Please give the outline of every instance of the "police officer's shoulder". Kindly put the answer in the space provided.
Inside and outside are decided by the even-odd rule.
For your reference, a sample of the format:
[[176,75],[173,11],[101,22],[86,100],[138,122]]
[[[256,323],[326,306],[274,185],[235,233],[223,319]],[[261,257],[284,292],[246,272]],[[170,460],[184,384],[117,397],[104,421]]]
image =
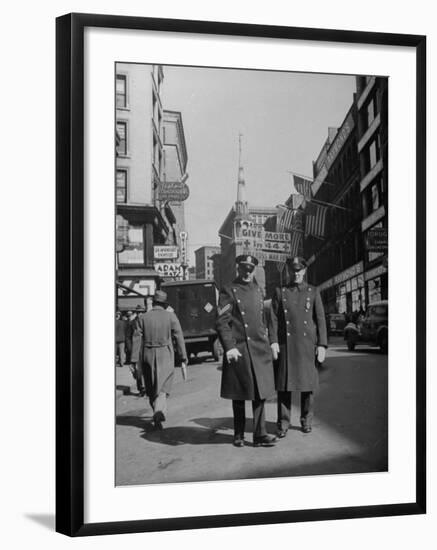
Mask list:
[[224,296],[232,296],[232,285],[233,284],[229,285],[230,284],[223,286],[220,291],[220,295],[223,297]]

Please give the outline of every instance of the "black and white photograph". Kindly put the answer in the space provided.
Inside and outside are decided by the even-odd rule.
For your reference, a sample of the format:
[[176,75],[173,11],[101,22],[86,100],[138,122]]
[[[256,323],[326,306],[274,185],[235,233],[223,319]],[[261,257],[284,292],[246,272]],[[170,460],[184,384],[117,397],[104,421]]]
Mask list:
[[389,78],[383,75],[339,74],[116,62],[114,74],[115,114],[114,142],[115,267],[115,486],[384,472],[388,472],[388,331],[388,128]]

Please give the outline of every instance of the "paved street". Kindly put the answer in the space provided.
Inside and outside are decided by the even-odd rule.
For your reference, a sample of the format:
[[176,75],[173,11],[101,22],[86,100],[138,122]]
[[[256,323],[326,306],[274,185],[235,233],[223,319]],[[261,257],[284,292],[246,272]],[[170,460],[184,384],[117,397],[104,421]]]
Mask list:
[[[127,366],[117,369],[117,387],[130,386],[133,394],[123,395],[117,390],[116,484],[121,485],[305,475],[383,471],[387,469],[387,384],[388,380],[387,355],[381,355],[377,349],[362,347],[350,353],[341,338],[331,342],[324,368],[320,373],[320,386],[316,399],[315,415],[312,434],[303,434],[299,428],[299,397],[294,397],[292,426],[286,438],[279,441],[274,448],[254,448],[251,443],[251,421],[247,422],[246,445],[243,449],[232,447],[233,431],[231,402],[219,397],[221,365],[206,356],[203,361],[188,367],[188,380],[184,383],[178,369],[169,403],[168,419],[163,431],[155,431],[151,422],[152,412],[147,399],[137,396],[134,382]],[[273,398],[266,406],[267,429],[271,433],[275,433],[276,403]],[[250,404],[246,403],[248,416],[252,416]]]

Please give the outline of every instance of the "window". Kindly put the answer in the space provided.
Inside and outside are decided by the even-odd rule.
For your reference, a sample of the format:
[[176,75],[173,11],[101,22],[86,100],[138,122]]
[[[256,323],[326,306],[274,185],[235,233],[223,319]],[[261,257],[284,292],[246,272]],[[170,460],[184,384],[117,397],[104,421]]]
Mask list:
[[378,159],[377,158],[377,152],[376,143],[374,140],[369,147],[369,156],[370,170],[375,165]]
[[126,75],[122,75],[118,74],[116,77],[116,108],[127,108],[126,79]]
[[157,114],[156,112],[157,108],[157,99],[155,93],[152,93],[152,117],[156,124]]
[[[385,252],[368,251],[368,262],[371,262],[383,256]],[[378,222],[378,223],[372,226],[369,230],[370,232],[370,230],[383,227],[383,223],[382,222]]]
[[137,226],[129,225],[127,241],[122,252],[119,253],[119,264],[144,264],[144,231],[142,226]]
[[373,184],[371,189],[372,197],[372,211],[374,211],[378,209],[380,205],[380,198],[378,186],[378,183],[374,183],[376,184]]
[[[379,277],[368,281],[368,288],[369,304],[376,302],[381,300],[381,278]],[[369,317],[371,313],[371,309],[369,307],[366,317]]]
[[118,155],[127,155],[127,121],[117,121],[116,127],[117,131],[118,138],[117,143],[117,147],[116,147]]
[[371,127],[370,126],[375,118],[376,114],[375,100],[371,99],[367,107],[367,127]]
[[127,170],[117,169],[116,180],[116,203],[127,203]]

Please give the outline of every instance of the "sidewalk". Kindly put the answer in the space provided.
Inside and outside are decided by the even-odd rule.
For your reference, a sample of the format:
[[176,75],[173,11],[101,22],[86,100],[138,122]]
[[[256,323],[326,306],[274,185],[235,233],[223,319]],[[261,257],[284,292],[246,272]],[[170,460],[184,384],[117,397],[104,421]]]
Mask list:
[[116,397],[118,398],[124,395],[134,395],[138,394],[136,383],[132,375],[129,365],[123,365],[122,367],[116,366]]

